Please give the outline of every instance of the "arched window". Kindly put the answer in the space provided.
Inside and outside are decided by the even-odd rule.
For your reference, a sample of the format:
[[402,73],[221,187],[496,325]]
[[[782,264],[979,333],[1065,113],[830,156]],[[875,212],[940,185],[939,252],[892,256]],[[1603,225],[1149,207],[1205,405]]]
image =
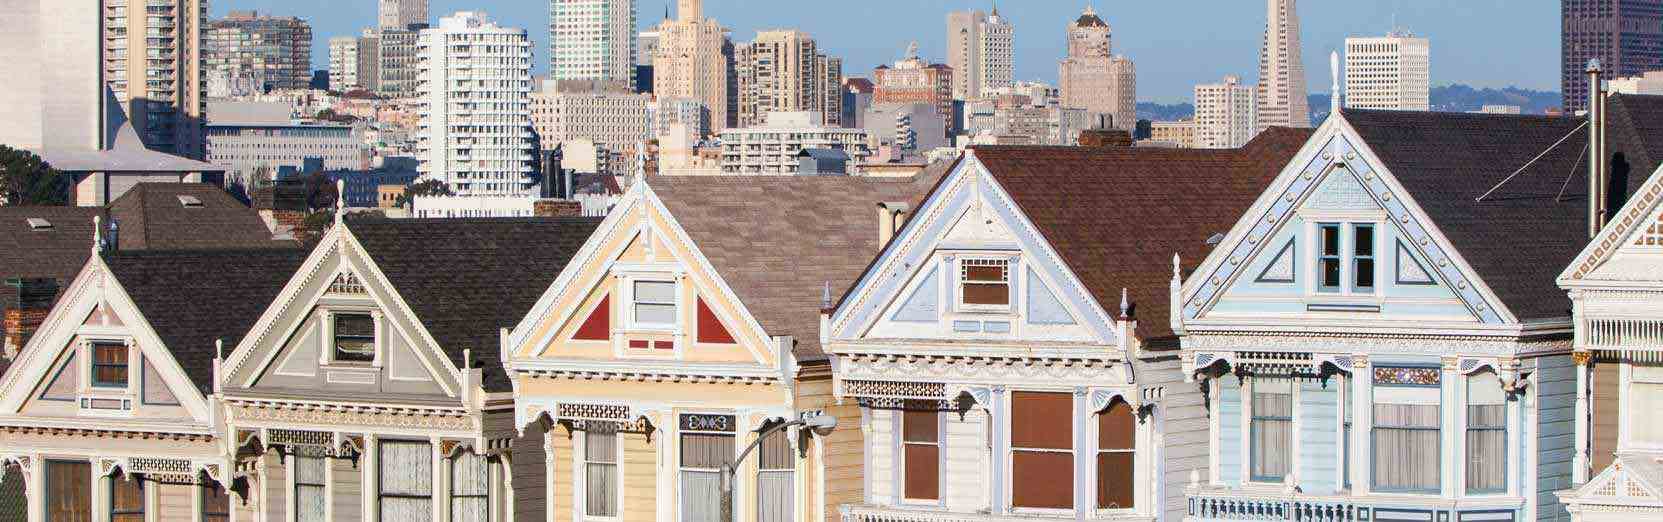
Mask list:
[[1129,509],[1135,507],[1135,471],[1136,429],[1137,423],[1133,409],[1125,400],[1116,397],[1106,409],[1097,414],[1097,435],[1098,443],[1096,460],[1097,472],[1096,504],[1099,509]]

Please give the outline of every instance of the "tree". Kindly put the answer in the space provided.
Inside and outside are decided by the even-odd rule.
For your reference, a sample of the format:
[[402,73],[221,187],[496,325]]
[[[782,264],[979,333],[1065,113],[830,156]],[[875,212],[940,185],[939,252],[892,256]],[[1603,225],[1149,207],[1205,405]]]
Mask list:
[[69,179],[38,156],[26,150],[0,145],[0,204],[26,206],[59,206],[69,204]]
[[414,182],[406,186],[404,194],[398,197],[395,203],[397,207],[406,207],[418,196],[453,196],[454,193],[447,184],[435,179],[427,179]]

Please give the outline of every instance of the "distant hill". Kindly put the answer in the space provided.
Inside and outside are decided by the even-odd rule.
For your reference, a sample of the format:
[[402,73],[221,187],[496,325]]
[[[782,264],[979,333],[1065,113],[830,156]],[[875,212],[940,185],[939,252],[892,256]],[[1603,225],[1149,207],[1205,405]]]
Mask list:
[[[1461,84],[1432,87],[1430,94],[1432,110],[1443,112],[1462,112],[1477,111],[1484,105],[1515,105],[1521,107],[1524,114],[1543,114],[1550,108],[1560,107],[1562,100],[1561,93],[1552,91],[1539,91],[1515,87],[1478,89]],[[1154,121],[1171,121],[1193,117],[1194,108],[1192,103],[1161,104],[1149,102],[1138,102],[1136,108],[1138,118]],[[1324,93],[1310,94],[1308,100],[1314,125],[1326,118],[1330,104],[1330,96]]]

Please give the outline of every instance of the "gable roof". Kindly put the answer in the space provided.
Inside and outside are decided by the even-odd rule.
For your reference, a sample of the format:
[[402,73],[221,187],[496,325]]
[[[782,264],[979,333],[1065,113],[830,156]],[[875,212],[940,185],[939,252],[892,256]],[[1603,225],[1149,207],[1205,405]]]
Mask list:
[[41,156],[57,170],[67,172],[222,172],[227,170],[221,166],[152,150],[143,143],[130,121],[123,120],[116,129],[112,145],[105,149],[50,149],[42,151]]
[[801,361],[825,359],[819,340],[819,318],[828,284],[835,293],[851,287],[879,251],[877,203],[904,202],[915,205],[944,176],[951,164],[939,163],[914,176],[893,178],[836,176],[655,176],[647,183],[709,263],[769,335],[788,335],[794,338],[793,354]]
[[102,254],[101,258],[193,383],[205,394],[213,389],[213,360],[216,355],[215,340],[223,339],[228,354],[249,330],[304,260],[308,252],[298,249],[263,249],[242,250],[123,251]]
[[[116,220],[121,249],[262,248],[297,248],[293,241],[273,240],[271,231],[259,215],[217,186],[199,183],[140,183],[109,204],[110,214]],[[188,206],[183,202],[187,198],[199,202],[201,206]]]
[[[1580,119],[1513,115],[1346,110],[1343,117],[1479,276],[1520,321],[1569,316],[1570,301],[1555,283],[1556,276],[1586,245],[1586,132]],[[1504,179],[1529,163],[1529,167],[1503,184]],[[1477,198],[1501,184],[1482,201]]]
[[1173,254],[1180,255],[1186,272],[1196,269],[1212,248],[1206,241],[1215,234],[1226,234],[1312,135],[1307,129],[1270,128],[1240,149],[1197,149],[974,146],[973,153],[1106,311],[1117,313],[1123,287],[1138,321],[1137,334],[1147,345],[1174,337],[1168,317]]
[[1610,96],[1608,102],[1608,120],[1607,147],[1614,153],[1624,153],[1631,167],[1629,178],[1629,194],[1634,193],[1647,176],[1663,165],[1663,95],[1650,95],[1615,94]]
[[463,367],[463,350],[472,349],[472,366],[483,369],[483,387],[491,393],[512,389],[500,360],[499,328],[514,328],[556,278],[601,222],[600,218],[389,219],[369,217],[345,219],[349,231],[457,369]]

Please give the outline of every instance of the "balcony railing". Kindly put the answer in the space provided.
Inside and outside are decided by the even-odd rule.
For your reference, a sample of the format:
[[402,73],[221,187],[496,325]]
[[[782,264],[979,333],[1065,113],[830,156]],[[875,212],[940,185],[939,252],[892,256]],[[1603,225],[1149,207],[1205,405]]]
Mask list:
[[1476,511],[1491,512],[1520,509],[1525,500],[1515,497],[1491,497],[1452,499],[1430,496],[1405,497],[1362,495],[1311,495],[1295,492],[1245,491],[1233,489],[1202,486],[1187,489],[1188,505],[1187,521],[1245,521],[1262,520],[1328,522],[1352,522],[1375,519],[1374,510],[1379,509],[1416,511],[1467,512]]
[[[866,505],[844,505],[842,509],[842,522],[1026,522],[1075,520],[1074,515],[1023,515],[1019,514],[997,515],[986,513],[959,513],[913,508]],[[1096,515],[1088,516],[1088,520],[1109,521],[1144,522],[1154,520],[1151,516],[1126,514],[1128,515]]]

